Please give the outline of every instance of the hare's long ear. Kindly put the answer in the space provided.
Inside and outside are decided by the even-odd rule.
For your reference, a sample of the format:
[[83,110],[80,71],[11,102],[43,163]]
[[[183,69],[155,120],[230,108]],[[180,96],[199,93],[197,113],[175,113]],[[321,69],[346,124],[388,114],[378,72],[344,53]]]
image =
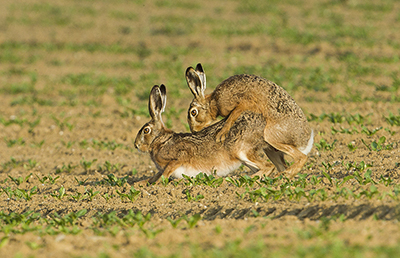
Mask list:
[[[157,85],[156,85],[152,88],[149,99],[149,104],[148,109],[149,107],[149,113],[152,119],[156,121],[161,121],[161,114],[163,110],[163,103],[161,91],[159,86]],[[165,91],[165,86],[164,89]]]
[[165,85],[161,84],[160,86],[160,90],[162,103],[162,107],[161,112],[164,112],[165,111],[166,101],[167,103],[166,87]]
[[196,99],[204,99],[204,95],[205,87],[204,88],[200,78],[196,71],[195,71],[193,67],[189,67],[186,71],[186,80],[189,88]]
[[202,66],[201,63],[198,63],[196,67],[196,73],[198,74],[202,84],[202,90],[204,96],[204,92],[206,88],[206,75]]

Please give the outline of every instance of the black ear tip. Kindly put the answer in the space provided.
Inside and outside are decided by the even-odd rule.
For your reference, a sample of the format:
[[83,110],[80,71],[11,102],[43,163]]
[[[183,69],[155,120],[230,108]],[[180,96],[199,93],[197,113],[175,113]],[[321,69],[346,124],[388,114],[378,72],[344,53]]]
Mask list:
[[158,85],[154,85],[151,90],[151,93],[157,90],[159,87]]
[[160,87],[159,87],[162,94],[166,94],[166,86],[163,84],[161,84]]
[[187,68],[185,74],[187,74],[192,70],[194,70],[194,68],[190,66],[190,67]]
[[202,63],[198,63],[196,67],[196,70],[202,72],[204,72],[204,70],[201,64]]

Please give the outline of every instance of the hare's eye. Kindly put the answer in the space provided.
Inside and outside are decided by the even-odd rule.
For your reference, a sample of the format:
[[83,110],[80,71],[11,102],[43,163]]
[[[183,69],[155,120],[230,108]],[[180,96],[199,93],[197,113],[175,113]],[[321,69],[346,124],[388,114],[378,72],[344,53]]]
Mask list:
[[147,128],[144,128],[143,132],[145,133],[143,134],[149,134],[150,132],[151,131],[149,127],[145,127]]
[[197,115],[198,113],[197,109],[192,109],[190,112],[191,116],[193,117]]

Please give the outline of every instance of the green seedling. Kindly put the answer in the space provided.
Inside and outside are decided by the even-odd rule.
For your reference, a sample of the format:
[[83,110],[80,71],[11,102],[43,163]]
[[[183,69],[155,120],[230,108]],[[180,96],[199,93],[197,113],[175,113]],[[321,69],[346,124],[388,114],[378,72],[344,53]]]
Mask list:
[[272,188],[260,187],[261,188],[251,191],[246,191],[249,195],[250,200],[255,203],[261,197],[264,201],[268,201],[272,193],[273,195],[275,192]]
[[8,177],[18,186],[24,182],[27,182],[30,177],[31,177],[32,173],[31,172],[28,176],[24,177],[24,178],[20,176],[21,177],[13,177],[9,175]]
[[33,148],[41,148],[45,142],[45,140],[43,140],[37,143],[35,142],[33,142],[29,145]]
[[357,129],[353,127],[352,129],[344,128],[340,127],[340,129],[335,129],[332,125],[331,127],[331,131],[332,135],[339,133],[345,134],[349,134],[352,135],[358,133],[359,133]]
[[80,164],[85,171],[85,172],[89,172],[88,171],[91,167],[97,160],[98,159],[94,159],[91,161],[86,161],[84,157],[83,157],[81,161],[80,160]]
[[4,139],[6,143],[7,147],[13,147],[14,145],[18,145],[23,146],[25,144],[25,140],[24,139],[20,137],[20,138],[14,140],[12,139],[8,139],[5,137]]
[[49,183],[53,185],[54,183],[55,185],[56,181],[61,177],[59,176],[53,178],[49,173],[48,177]]
[[66,141],[61,141],[62,145],[63,145],[67,148],[69,149],[70,148],[75,144],[75,141],[71,141],[65,142]]
[[160,182],[165,188],[167,186],[169,182],[169,178],[165,177],[164,176],[163,174],[160,178]]
[[7,162],[2,164],[3,169],[6,169],[10,167],[13,168],[15,168],[21,164],[23,163],[21,161],[17,161],[15,158],[11,157],[10,159],[11,160]]
[[371,151],[391,150],[394,148],[394,143],[389,144],[385,145],[386,138],[385,136],[381,136],[378,141],[374,141],[369,145],[363,140],[365,139],[361,139],[362,143]]
[[31,170],[37,166],[40,163],[35,160],[29,159],[28,158],[28,163],[23,165],[26,170]]
[[361,134],[362,133],[363,133],[367,135],[367,136],[371,136],[375,134],[383,128],[383,127],[376,128],[372,130],[372,131],[367,128],[364,126],[362,126]]
[[29,129],[28,130],[29,133],[33,133],[33,129],[38,125],[39,125],[41,119],[39,118],[37,119],[32,122],[28,122]]
[[358,147],[353,144],[355,143],[351,142],[348,144],[347,143],[347,147],[348,147],[350,152],[351,152],[355,151]]
[[387,132],[392,136],[397,133],[393,131],[388,128],[383,129]]
[[117,193],[120,197],[122,202],[124,198],[125,198],[129,199],[132,203],[133,202],[141,192],[142,191],[137,190],[132,186],[127,194],[119,192],[120,191],[116,190]]
[[336,138],[330,145],[328,142],[327,143],[325,139],[321,139],[319,143],[315,143],[316,148],[319,150],[325,150],[330,151],[334,149],[334,146],[337,141]]
[[323,160],[321,163],[324,167],[325,171],[329,171],[332,170],[335,164],[336,163],[332,164],[328,162],[326,164]]
[[118,178],[112,174],[108,174],[107,177],[108,178],[103,179],[103,181],[111,186],[116,186],[123,187],[127,182],[127,178],[128,180],[129,176],[126,176],[122,178]]
[[55,173],[58,174],[59,174],[63,172],[72,173],[70,172],[78,166],[79,165],[74,165],[76,166],[69,164],[67,165],[63,164],[61,168],[56,168],[56,169]]
[[400,124],[400,115],[398,116],[393,115],[393,113],[391,112],[389,112],[389,116],[388,117],[384,117],[385,121],[389,123],[392,127],[394,125],[399,126]]
[[70,197],[77,202],[78,202],[85,197],[84,196],[82,193],[77,192],[75,195],[72,195],[71,193]]
[[98,171],[99,171],[116,172],[120,170],[121,167],[120,164],[116,163],[118,164],[112,164],[108,161],[104,161],[106,162],[103,165],[103,167],[99,165],[98,166]]
[[393,180],[390,176],[386,177],[385,177],[382,175],[381,175],[379,183],[383,183],[386,187],[390,185],[393,181]]
[[92,187],[91,189],[85,189],[85,191],[84,195],[87,196],[90,201],[92,201],[94,197],[98,194],[99,194],[99,191],[93,191]]
[[187,223],[190,229],[191,228],[192,228],[196,226],[198,222],[201,218],[201,215],[199,214],[194,214],[193,216],[189,217],[186,215],[183,216],[183,218]]
[[375,185],[371,185],[369,189],[364,190],[360,192],[360,195],[364,195],[365,196],[369,199],[371,199],[373,196],[378,194],[379,193],[376,186]]
[[32,195],[37,194],[37,186],[35,186],[29,190],[25,190],[17,188],[18,189],[14,190],[14,195],[19,198],[18,199],[22,198],[28,201],[32,199]]
[[145,234],[147,238],[152,239],[158,234],[162,232],[164,230],[162,229],[148,229],[147,227],[147,229],[143,227],[140,227],[140,230]]
[[74,127],[74,125],[68,122],[71,118],[72,117],[65,118],[62,122],[62,120],[57,118],[53,115],[51,115],[51,117],[59,128],[60,128],[61,131],[64,131],[65,128],[68,128],[71,132]]
[[109,200],[113,195],[108,195],[110,194],[106,193],[102,195],[101,195],[106,201],[107,203]]
[[78,184],[78,186],[83,185],[87,182],[89,178],[86,179],[82,181],[78,179],[75,177],[74,177],[76,181]]
[[60,200],[65,196],[68,196],[66,195],[66,191],[65,189],[62,185],[61,188],[57,191],[59,192],[55,191],[54,193],[50,193],[51,196]]
[[247,186],[249,187],[253,187],[256,182],[259,186],[260,184],[260,183],[256,181],[261,177],[257,176],[253,177],[253,178],[247,175],[245,175],[240,177],[238,178],[240,179],[236,179],[229,177],[225,178],[226,181],[232,184],[237,187]]
[[174,220],[170,217],[167,217],[167,219],[170,223],[173,228],[177,228],[177,227],[180,222],[181,220],[182,222],[183,217],[177,218],[179,219]]
[[40,248],[43,248],[44,246],[43,244],[39,244],[35,242],[31,241],[27,241],[25,242],[28,247],[32,250],[36,250]]
[[192,196],[189,190],[186,190],[185,193],[187,197],[187,201],[189,202],[194,201],[198,201],[205,198],[204,197],[202,194],[198,194],[198,195],[194,197],[195,196]]
[[357,162],[350,162],[346,163],[342,162],[342,165],[347,169],[345,170],[349,171],[353,169],[359,172],[361,172],[365,170],[366,168],[374,166],[373,165],[373,163],[369,164],[368,164],[363,161],[362,161],[357,164]]
[[376,184],[376,182],[371,178],[372,172],[372,170],[371,169],[367,169],[367,170],[362,177],[357,170],[354,173],[354,177],[360,185],[365,185],[369,183]]
[[316,176],[315,175],[311,176],[310,180],[311,184],[315,186],[315,185],[319,185],[322,179],[320,176]]

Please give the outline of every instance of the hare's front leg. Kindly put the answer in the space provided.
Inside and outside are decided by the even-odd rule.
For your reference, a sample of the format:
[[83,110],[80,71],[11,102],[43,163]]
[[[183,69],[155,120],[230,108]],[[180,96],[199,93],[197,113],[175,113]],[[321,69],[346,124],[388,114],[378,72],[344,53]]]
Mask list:
[[233,109],[226,120],[222,129],[217,133],[216,138],[216,142],[224,142],[228,133],[229,133],[230,129],[236,120],[245,109],[241,106],[240,105]]
[[174,171],[183,164],[174,161],[169,163],[168,164],[163,171],[159,171],[159,172],[147,181],[149,182],[147,183],[152,184],[156,182],[160,179],[162,175],[166,178],[169,178]]

